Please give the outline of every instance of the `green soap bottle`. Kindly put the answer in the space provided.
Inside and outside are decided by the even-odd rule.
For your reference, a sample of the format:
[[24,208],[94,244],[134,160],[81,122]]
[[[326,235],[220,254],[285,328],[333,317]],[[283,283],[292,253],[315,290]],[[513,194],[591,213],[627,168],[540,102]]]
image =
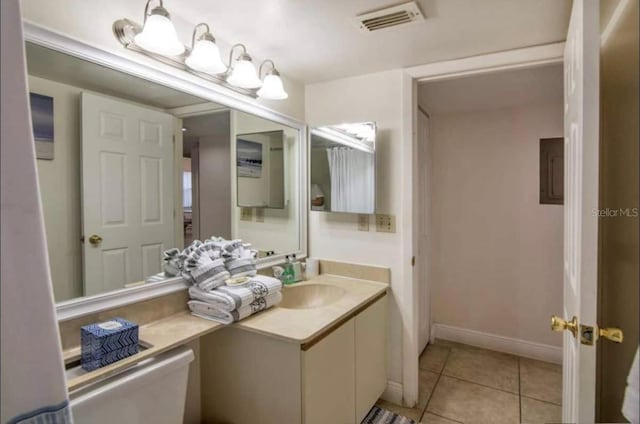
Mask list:
[[289,285],[295,283],[295,271],[291,259],[287,254],[286,258],[286,262],[284,266],[284,269],[281,280],[284,285]]

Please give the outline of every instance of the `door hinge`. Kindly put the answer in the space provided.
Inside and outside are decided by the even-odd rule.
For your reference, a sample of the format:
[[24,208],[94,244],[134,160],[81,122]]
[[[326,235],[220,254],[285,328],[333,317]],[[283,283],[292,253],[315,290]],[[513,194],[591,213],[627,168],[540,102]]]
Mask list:
[[411,265],[412,267],[415,266],[415,261],[416,263],[415,256],[412,256],[411,261]]

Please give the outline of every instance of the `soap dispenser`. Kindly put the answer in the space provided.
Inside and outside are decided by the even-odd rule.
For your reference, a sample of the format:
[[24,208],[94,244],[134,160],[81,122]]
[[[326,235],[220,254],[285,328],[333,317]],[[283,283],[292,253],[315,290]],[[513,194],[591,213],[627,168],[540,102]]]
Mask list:
[[293,264],[290,256],[288,254],[285,258],[286,262],[284,266],[284,271],[283,271],[281,280],[284,285],[288,285],[292,284],[296,282],[295,278],[295,274]]

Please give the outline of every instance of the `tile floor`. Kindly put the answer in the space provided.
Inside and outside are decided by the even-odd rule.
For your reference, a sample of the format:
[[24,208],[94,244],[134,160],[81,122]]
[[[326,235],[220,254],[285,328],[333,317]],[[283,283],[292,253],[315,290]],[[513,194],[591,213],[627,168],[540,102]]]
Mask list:
[[561,421],[562,376],[560,365],[552,364],[451,342],[438,340],[433,344],[428,346],[420,357],[419,400],[415,408],[405,408],[380,400],[377,405],[424,424],[470,423],[512,424],[517,423],[557,423]]

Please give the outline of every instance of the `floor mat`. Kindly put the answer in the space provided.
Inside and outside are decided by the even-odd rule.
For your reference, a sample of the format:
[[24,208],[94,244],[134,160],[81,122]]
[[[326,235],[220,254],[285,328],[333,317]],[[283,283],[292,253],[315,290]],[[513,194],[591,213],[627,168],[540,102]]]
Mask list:
[[415,424],[415,421],[406,417],[401,416],[393,412],[386,409],[374,406],[367,415],[361,424]]

